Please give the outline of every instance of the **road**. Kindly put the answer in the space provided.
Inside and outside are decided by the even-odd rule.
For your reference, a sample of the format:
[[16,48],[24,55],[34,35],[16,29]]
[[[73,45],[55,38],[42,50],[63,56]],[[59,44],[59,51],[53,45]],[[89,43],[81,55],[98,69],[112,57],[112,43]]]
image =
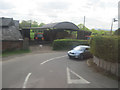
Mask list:
[[2,87],[5,88],[117,88],[118,86],[118,82],[115,80],[111,79],[96,72],[92,70],[93,69],[87,66],[86,60],[79,60],[69,59],[67,56],[67,52],[63,51],[59,52],[57,52],[38,54],[30,54],[18,57],[12,58],[10,60],[2,62],[2,71],[3,69],[2,78]]

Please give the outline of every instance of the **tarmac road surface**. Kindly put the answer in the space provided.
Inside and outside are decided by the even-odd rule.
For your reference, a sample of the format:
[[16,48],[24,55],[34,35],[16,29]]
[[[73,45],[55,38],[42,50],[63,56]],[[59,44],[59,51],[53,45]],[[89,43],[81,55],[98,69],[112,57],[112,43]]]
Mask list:
[[115,80],[109,78],[100,74],[95,72],[87,65],[86,60],[79,60],[69,59],[67,55],[67,52],[63,51],[61,52],[55,52],[49,53],[31,54],[18,57],[12,58],[9,60],[3,62],[2,65],[2,87],[5,88],[118,88],[118,82]]

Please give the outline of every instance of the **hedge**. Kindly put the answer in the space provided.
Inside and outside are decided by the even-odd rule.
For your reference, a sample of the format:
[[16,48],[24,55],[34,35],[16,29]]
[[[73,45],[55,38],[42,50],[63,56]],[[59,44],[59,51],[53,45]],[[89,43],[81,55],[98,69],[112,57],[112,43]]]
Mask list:
[[75,46],[82,45],[88,45],[88,41],[86,40],[70,39],[56,39],[58,40],[54,40],[53,45],[53,50],[69,50],[75,47]]
[[114,32],[114,35],[116,35],[120,36],[120,28],[118,29]]
[[90,41],[90,45],[91,49],[90,50],[93,55],[98,57],[99,58],[103,59],[107,61],[114,62],[119,62],[120,64],[120,57],[117,57],[120,55],[118,55],[120,52],[120,48],[118,47],[120,44],[120,37],[114,36],[94,36],[96,37],[92,37]]

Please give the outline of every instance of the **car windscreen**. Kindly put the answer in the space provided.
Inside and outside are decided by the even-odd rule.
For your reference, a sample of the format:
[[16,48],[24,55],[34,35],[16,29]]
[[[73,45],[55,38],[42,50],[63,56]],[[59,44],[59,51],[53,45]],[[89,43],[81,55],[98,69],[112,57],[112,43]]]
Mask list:
[[77,50],[82,51],[86,48],[82,47],[76,47],[72,50]]

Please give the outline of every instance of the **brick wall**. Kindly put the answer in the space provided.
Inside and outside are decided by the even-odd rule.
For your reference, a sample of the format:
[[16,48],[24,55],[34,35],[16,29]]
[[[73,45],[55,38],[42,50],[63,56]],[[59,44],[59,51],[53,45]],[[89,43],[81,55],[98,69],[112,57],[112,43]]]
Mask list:
[[21,40],[15,40],[17,41],[9,40],[3,40],[2,43],[2,51],[9,50],[22,49],[23,47],[23,41]]

